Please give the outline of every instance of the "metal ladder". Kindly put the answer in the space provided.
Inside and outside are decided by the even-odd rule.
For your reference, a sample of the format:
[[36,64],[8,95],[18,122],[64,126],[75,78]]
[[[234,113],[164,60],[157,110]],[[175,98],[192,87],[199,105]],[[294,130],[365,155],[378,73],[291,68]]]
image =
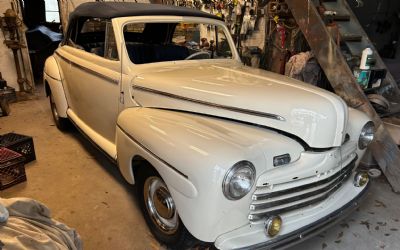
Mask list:
[[[394,192],[400,192],[400,152],[398,147],[384,125],[382,120],[370,103],[363,90],[357,82],[347,61],[340,46],[337,45],[321,16],[317,8],[320,2],[327,11],[333,11],[337,14],[332,17],[338,28],[342,43],[352,55],[361,56],[362,50],[368,47],[373,50],[376,61],[375,67],[382,69],[386,69],[385,65],[349,6],[345,0],[313,1],[315,0],[286,0],[292,14],[303,33],[308,43],[329,81],[336,93],[344,99],[349,106],[364,112],[374,121],[376,129],[376,138],[369,148],[372,154],[391,185]],[[391,111],[395,114],[400,111],[400,90],[392,75],[388,70],[386,76],[380,87],[376,92],[385,95],[386,98],[392,102]]]

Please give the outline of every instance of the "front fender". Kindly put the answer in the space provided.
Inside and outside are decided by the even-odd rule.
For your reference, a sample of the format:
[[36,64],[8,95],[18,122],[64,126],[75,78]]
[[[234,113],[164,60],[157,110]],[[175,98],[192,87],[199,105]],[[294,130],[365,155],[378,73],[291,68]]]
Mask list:
[[62,79],[60,70],[56,60],[53,56],[46,59],[43,76],[44,78],[46,93],[47,97],[51,93],[54,99],[57,109],[58,114],[60,117],[67,118],[67,113],[68,105],[62,83]]
[[[222,183],[227,170],[239,161],[248,160],[254,164],[258,176],[269,169],[272,162],[267,163],[268,155],[278,155],[283,153],[278,150],[302,149],[297,142],[279,134],[262,128],[240,123],[212,117],[189,113],[148,108],[130,108],[123,111],[118,118],[117,144],[118,160],[122,174],[132,183],[134,179],[131,163],[133,157],[140,156],[149,161],[157,170],[166,183],[173,197],[182,220],[189,231],[198,239],[212,243],[221,234],[233,230],[249,223],[247,216],[252,193],[255,187],[242,199],[236,201],[228,200],[222,193]],[[192,184],[196,191],[189,195],[187,188],[191,189]]]
[[[350,137],[350,141],[352,141],[357,145],[363,127],[367,122],[371,120],[365,113],[355,109],[351,108],[349,108],[349,121],[347,127],[346,132]],[[357,147],[356,152],[358,156],[358,159],[356,165],[358,165],[365,153],[365,149],[363,150],[359,149],[358,146]]]

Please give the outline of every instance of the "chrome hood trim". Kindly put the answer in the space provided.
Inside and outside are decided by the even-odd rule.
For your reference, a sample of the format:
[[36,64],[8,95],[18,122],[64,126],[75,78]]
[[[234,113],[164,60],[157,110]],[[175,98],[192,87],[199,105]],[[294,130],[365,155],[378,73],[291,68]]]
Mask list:
[[180,100],[189,101],[191,102],[209,106],[212,107],[223,109],[236,112],[263,117],[269,118],[282,121],[286,121],[285,120],[282,116],[268,113],[260,112],[252,110],[245,109],[228,106],[212,103],[205,101],[189,98],[169,93],[157,90],[144,87],[140,86],[132,85],[132,88],[138,90],[150,92],[156,94],[161,95]]

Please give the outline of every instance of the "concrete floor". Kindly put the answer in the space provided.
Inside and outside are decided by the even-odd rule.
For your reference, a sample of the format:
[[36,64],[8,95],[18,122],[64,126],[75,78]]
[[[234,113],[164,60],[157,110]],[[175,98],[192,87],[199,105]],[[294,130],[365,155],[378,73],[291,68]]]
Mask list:
[[[28,197],[36,199],[44,203],[51,209],[53,218],[62,222],[77,230],[83,240],[85,249],[158,249],[162,248],[150,233],[142,216],[135,197],[134,188],[125,182],[117,168],[113,165],[75,130],[65,133],[60,132],[55,126],[52,120],[47,98],[40,93],[32,100],[15,103],[11,105],[11,115],[7,117],[0,117],[0,135],[11,131],[32,136],[34,140],[37,158],[35,162],[26,165],[26,169],[28,181],[0,192],[0,196],[4,198],[17,197]],[[400,200],[400,196],[392,192],[384,177],[374,180],[368,199],[351,216],[329,230],[300,244],[292,249],[361,249],[400,249]]]

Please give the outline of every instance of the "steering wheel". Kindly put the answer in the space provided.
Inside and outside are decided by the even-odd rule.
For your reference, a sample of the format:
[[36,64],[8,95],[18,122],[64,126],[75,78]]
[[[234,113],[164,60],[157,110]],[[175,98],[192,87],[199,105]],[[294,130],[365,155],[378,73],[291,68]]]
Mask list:
[[204,51],[200,51],[196,52],[190,55],[183,60],[188,60],[192,59],[201,55],[207,55],[208,58],[206,59],[210,59],[210,56],[208,52]]

